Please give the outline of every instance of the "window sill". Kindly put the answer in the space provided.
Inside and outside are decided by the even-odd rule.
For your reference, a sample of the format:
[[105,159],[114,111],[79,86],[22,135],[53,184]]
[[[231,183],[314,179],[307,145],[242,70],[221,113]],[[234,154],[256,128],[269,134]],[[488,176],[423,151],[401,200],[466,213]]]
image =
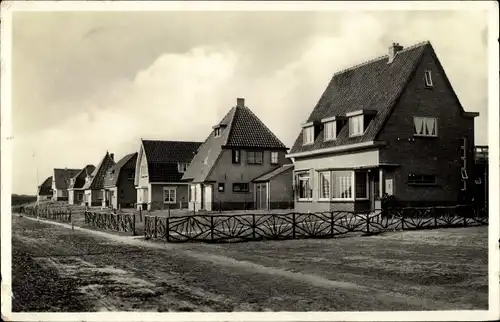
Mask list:
[[315,142],[311,142],[309,143],[304,143],[301,145],[306,146],[313,145],[314,143]]
[[310,199],[297,199],[297,202],[311,202],[314,200]]
[[327,142],[336,141],[336,138],[327,138],[329,139],[324,139],[324,142]]
[[427,135],[413,134],[413,137],[422,138],[426,138],[435,139],[439,137],[436,134],[435,136]]
[[175,200],[174,202],[164,202],[164,204],[176,204]]

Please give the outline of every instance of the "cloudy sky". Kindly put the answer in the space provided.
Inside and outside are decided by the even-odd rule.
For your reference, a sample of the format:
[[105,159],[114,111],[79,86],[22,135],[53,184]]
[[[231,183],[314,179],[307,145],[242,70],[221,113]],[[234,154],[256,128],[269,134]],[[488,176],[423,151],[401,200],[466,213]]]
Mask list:
[[428,40],[432,43],[465,109],[482,113],[476,121],[476,144],[487,144],[487,15],[482,12],[407,12],[125,12],[13,12],[13,87],[12,110],[13,132],[13,193],[35,193],[38,179],[41,183],[55,167],[80,168],[87,164],[97,164],[108,149],[118,159],[128,153],[138,150],[140,138],[203,141],[211,129],[236,102],[236,97],[244,97],[248,106],[264,121],[287,146],[291,146],[299,130],[335,71],[386,53],[390,43],[397,42],[405,46]]

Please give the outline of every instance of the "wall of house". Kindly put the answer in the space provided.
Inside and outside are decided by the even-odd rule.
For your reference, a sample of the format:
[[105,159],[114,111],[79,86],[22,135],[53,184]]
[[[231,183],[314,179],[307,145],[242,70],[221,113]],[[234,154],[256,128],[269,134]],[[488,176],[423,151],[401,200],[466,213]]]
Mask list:
[[286,209],[293,208],[294,193],[293,188],[293,169],[290,169],[273,178],[269,182],[269,187],[270,209]]
[[[147,161],[144,153],[140,153],[138,161],[139,166],[137,172],[136,170],[136,174],[138,174],[137,186],[142,187],[147,187],[149,184],[149,178],[147,168]],[[144,172],[141,171],[145,170],[144,171]]]
[[366,202],[362,201],[351,202],[325,201],[319,201],[319,170],[338,169],[350,169],[369,166],[377,166],[379,163],[379,153],[378,149],[354,151],[348,153],[332,154],[327,154],[320,156],[314,156],[303,158],[295,158],[294,167],[294,172],[307,171],[312,172],[311,182],[312,188],[312,201],[303,201],[295,200],[295,204],[294,209],[299,212],[303,212],[342,211],[366,210]]
[[87,204],[87,206],[90,200],[90,206],[101,206],[102,204],[103,192],[100,190],[85,190],[84,195],[85,193],[85,201]]
[[50,200],[52,197],[52,195],[37,195],[37,201]]
[[[285,158],[285,150],[278,151],[278,164],[271,164],[271,151],[267,150],[263,152],[263,164],[259,165],[251,164],[247,164],[247,150],[241,149],[240,151],[241,162],[238,164],[233,164],[232,159],[232,150],[228,149],[223,149],[218,161],[206,181],[214,181],[213,210],[218,210],[220,207],[222,210],[245,209],[254,209],[254,187],[251,181],[259,176],[283,165],[291,163],[291,161]],[[233,192],[233,183],[249,183],[249,192]],[[224,183],[225,187],[224,192],[218,191],[218,183]]]
[[134,183],[133,178],[131,181],[130,176],[134,174],[135,170],[133,169],[122,169],[117,183],[117,191],[118,195],[116,203],[116,208],[119,204],[121,208],[125,208],[130,207],[131,204],[135,204],[137,201],[137,194]]
[[[380,162],[395,163],[402,165],[386,174],[394,180],[394,194],[398,200],[407,204],[436,203],[441,204],[456,203],[461,190],[460,157],[461,137],[465,135],[468,139],[467,166],[468,170],[469,184],[473,184],[474,172],[474,120],[463,118],[460,113],[460,107],[450,88],[446,84],[444,77],[429,50],[424,55],[423,60],[399,101],[393,113],[376,139],[388,142],[387,146],[380,150]],[[438,117],[438,138],[413,137],[413,116]],[[407,183],[408,174],[412,173],[425,174],[435,174],[437,182],[435,186],[412,186]],[[432,70],[433,88],[425,88],[424,74],[425,70]]]
[[68,190],[68,204],[73,205],[75,204],[75,191],[73,190]]
[[[202,197],[203,185],[198,183],[199,184],[189,184],[188,187],[188,195],[189,207],[188,205],[189,210],[193,210],[197,211],[203,208],[202,201]],[[194,202],[192,201],[191,196],[191,186],[195,186],[195,198]]]
[[[188,207],[188,185],[170,184],[151,184],[151,201],[149,207],[150,210],[167,209],[184,209]],[[172,187],[176,189],[176,200],[175,204],[164,204],[164,187]]]

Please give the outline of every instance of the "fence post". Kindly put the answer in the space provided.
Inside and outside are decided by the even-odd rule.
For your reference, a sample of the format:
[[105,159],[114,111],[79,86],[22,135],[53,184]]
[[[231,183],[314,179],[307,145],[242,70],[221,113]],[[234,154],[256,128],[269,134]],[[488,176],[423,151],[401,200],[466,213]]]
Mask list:
[[140,222],[143,222],[142,213],[142,208],[140,208],[139,211],[139,218]]
[[334,237],[334,216],[333,212],[330,212],[330,218],[331,222],[330,229],[330,233],[331,237]]
[[255,214],[252,214],[252,236],[254,241],[256,238],[256,231],[255,229],[256,227]]
[[219,202],[219,212],[222,212],[222,205],[220,199]]
[[156,216],[154,216],[154,238],[157,238],[157,225],[158,217]]
[[434,220],[435,228],[439,228],[438,227],[437,217],[438,217],[436,212],[434,212]]
[[168,217],[170,217],[170,208],[171,208],[169,203],[168,206]]
[[167,242],[170,242],[170,227],[169,222],[170,218],[168,218],[170,217],[166,218],[166,230],[165,228],[166,234],[166,238]]
[[196,215],[196,201],[193,201],[193,215]]
[[[463,223],[464,227],[467,227],[467,215],[466,213],[468,212],[464,211],[463,218]],[[459,212],[458,212],[459,214],[461,213]]]
[[295,239],[296,235],[296,216],[295,212],[293,213],[292,214],[292,239]]
[[404,222],[405,224],[404,215],[404,209],[401,214],[401,221],[402,225],[401,229],[404,230]]
[[72,222],[72,213],[70,209],[69,214],[69,221]]
[[211,234],[211,239],[213,242],[214,238],[214,223],[213,218],[215,217],[211,216],[210,215],[211,226],[210,224]]
[[369,234],[370,232],[370,213],[367,213],[366,218],[366,233]]

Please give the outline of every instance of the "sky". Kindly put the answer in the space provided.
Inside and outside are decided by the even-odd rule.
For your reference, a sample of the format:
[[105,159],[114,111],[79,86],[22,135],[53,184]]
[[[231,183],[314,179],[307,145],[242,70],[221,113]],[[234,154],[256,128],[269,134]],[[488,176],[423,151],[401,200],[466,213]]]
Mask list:
[[247,106],[290,148],[300,131],[300,126],[308,117],[334,72],[385,54],[393,41],[407,46],[427,40],[431,42],[465,110],[481,113],[476,120],[476,144],[487,144],[487,14],[479,11],[419,11],[363,12],[355,11],[265,12],[72,12],[12,12],[12,59],[13,193],[35,194],[38,184],[51,175],[53,168],[81,168],[88,164],[97,165],[107,151],[114,153],[116,161],[127,154],[138,151],[141,139],[186,140],[203,141],[217,122],[235,105],[237,96],[245,98]]

